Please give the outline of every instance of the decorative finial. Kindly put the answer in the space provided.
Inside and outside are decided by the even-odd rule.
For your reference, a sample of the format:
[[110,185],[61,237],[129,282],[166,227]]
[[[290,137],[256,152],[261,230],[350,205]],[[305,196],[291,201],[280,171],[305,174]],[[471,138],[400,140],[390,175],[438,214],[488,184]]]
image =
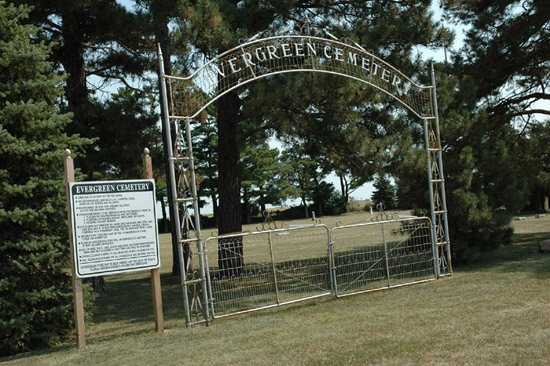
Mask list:
[[144,153],[147,157],[148,156],[150,152],[148,148],[144,148]]
[[71,153],[70,149],[65,149],[65,155],[67,158],[70,157]]

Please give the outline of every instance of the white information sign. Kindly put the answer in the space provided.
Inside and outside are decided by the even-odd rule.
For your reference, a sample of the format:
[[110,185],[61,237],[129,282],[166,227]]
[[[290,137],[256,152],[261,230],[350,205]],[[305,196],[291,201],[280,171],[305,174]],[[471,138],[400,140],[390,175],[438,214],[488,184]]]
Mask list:
[[75,264],[77,277],[82,278],[149,269],[160,267],[160,260],[156,213],[155,187],[154,180],[134,180],[132,181],[114,181],[76,182],[70,184],[70,196],[72,211]]

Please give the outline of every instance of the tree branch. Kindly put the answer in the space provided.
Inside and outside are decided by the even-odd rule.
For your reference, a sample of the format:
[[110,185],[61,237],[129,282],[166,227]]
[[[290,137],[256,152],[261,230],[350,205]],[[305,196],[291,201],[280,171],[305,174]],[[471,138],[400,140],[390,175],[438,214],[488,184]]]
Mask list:
[[534,93],[533,93],[509,99],[499,104],[492,108],[490,109],[493,110],[497,110],[503,108],[512,104],[517,104],[529,99],[539,99],[550,100],[550,94],[545,93],[541,92],[536,92]]
[[530,109],[532,110],[527,110],[511,113],[501,116],[504,117],[511,117],[509,118],[525,115],[540,114],[549,115],[550,117],[550,110],[540,109]]
[[121,77],[122,76],[108,75],[100,73],[94,72],[93,74],[104,78],[107,79],[113,79],[118,80],[121,82],[128,88],[135,91],[141,92],[144,90],[133,86],[126,81],[125,78]]

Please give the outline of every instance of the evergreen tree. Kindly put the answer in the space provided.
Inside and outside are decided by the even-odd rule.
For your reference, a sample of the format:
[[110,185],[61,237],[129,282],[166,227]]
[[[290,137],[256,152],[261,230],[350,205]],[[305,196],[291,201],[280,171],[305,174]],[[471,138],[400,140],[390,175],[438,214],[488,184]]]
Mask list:
[[337,191],[333,184],[323,181],[314,180],[315,185],[311,193],[311,198],[313,202],[312,207],[316,213],[316,217],[327,215],[337,215],[343,213],[343,198]]
[[97,119],[104,121],[109,121],[113,123],[99,123],[95,126],[94,133],[99,138],[95,144],[96,148],[92,156],[95,161],[92,177],[94,180],[109,179],[135,179],[141,177],[143,168],[140,162],[139,155],[145,147],[149,148],[156,164],[162,164],[161,154],[162,148],[161,143],[162,141],[160,131],[157,125],[158,121],[158,116],[154,110],[155,99],[148,92],[122,87],[105,100],[101,109],[97,111]]
[[[104,92],[106,86],[111,86],[115,83],[122,83],[129,88],[133,87],[128,80],[135,75],[143,79],[143,75],[149,68],[147,53],[142,51],[148,46],[149,35],[152,31],[142,17],[130,12],[124,7],[113,0],[50,1],[46,0],[13,0],[14,3],[26,3],[33,6],[29,19],[32,23],[41,27],[40,38],[50,41],[56,42],[52,56],[55,66],[67,73],[63,108],[73,113],[73,123],[68,127],[68,131],[86,137],[95,139],[93,144],[86,148],[87,160],[78,162],[87,180],[94,180],[98,173],[104,174],[103,165],[119,165],[119,159],[131,159],[135,153],[130,158],[122,153],[116,154],[102,153],[102,149],[112,150],[110,142],[112,129],[124,115],[115,115],[112,108],[106,113],[104,109],[106,100]],[[140,146],[138,153],[144,148]],[[145,94],[139,96],[148,98]],[[106,156],[111,160],[105,161]]]
[[522,171],[521,177],[528,183],[530,195],[528,208],[538,212],[550,212],[549,202],[550,192],[550,151],[548,147],[550,139],[550,119],[541,123],[529,125],[526,130],[526,134],[521,136],[520,144],[523,148],[520,151],[520,156]]
[[282,203],[290,195],[290,184],[285,178],[285,173],[291,168],[280,161],[279,149],[274,148],[270,148],[266,142],[257,146],[248,146],[241,155],[241,185],[245,222],[250,224],[251,204],[258,205],[261,215],[265,211],[267,204],[277,205]]
[[70,265],[63,168],[64,148],[78,152],[91,142],[76,136],[69,136],[63,132],[71,120],[70,114],[61,114],[55,105],[62,93],[63,78],[54,72],[52,64],[47,61],[53,47],[44,43],[33,43],[38,31],[34,26],[20,24],[29,15],[30,7],[9,5],[0,0],[0,154],[2,161],[0,172],[0,231],[2,235],[0,246],[0,346],[0,354],[9,354],[57,342],[70,331],[72,317],[72,295],[70,275],[67,269]]
[[324,176],[319,166],[319,164],[303,151],[303,147],[296,144],[298,146],[284,150],[282,157],[283,163],[291,168],[286,171],[285,178],[289,183],[292,189],[289,197],[300,198],[304,211],[304,217],[309,218],[308,201],[312,198],[312,193],[315,189],[315,181],[321,180]]
[[550,109],[536,102],[549,100],[550,75],[548,71],[550,64],[550,30],[548,26],[550,19],[550,2],[546,0],[448,0],[440,2],[453,20],[471,27],[466,34],[465,44],[455,56],[455,67],[461,74],[470,76],[475,82],[471,91],[479,99],[483,100],[486,105],[490,118],[504,124],[514,117],[523,117],[525,122],[535,119],[537,114],[550,115]]
[[375,180],[373,185],[375,189],[372,194],[371,199],[374,203],[376,205],[380,203],[384,204],[386,210],[389,210],[397,208],[396,190],[389,179],[384,175],[379,175]]
[[[214,220],[217,224],[218,200],[218,190],[217,147],[217,127],[213,118],[208,118],[205,122],[194,128],[193,133],[194,140],[193,144],[194,152],[194,157],[196,158],[195,167],[197,173],[202,179],[198,193],[200,197],[207,197],[211,199],[214,217]],[[201,200],[201,205],[205,202]]]
[[[436,78],[438,82],[438,102],[440,111],[442,144],[449,226],[453,263],[472,261],[481,251],[510,243],[512,231],[510,225],[512,214],[521,208],[526,201],[528,193],[522,174],[520,153],[521,147],[516,133],[511,126],[491,123],[488,111],[478,105],[476,96],[472,93],[475,83],[472,78],[450,75],[445,72],[443,64],[436,64]],[[417,150],[403,157],[392,166],[392,173],[396,176],[399,187],[399,199],[409,207],[420,209],[422,214],[429,214],[429,201],[425,151]],[[403,143],[402,147],[424,146],[423,138],[412,130]]]

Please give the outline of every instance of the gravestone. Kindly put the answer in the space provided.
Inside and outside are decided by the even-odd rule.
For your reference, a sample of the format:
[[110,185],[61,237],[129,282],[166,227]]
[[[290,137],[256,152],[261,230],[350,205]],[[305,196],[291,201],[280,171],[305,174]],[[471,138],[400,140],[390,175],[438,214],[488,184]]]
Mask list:
[[542,252],[550,252],[550,239],[548,239],[540,242],[539,249]]

